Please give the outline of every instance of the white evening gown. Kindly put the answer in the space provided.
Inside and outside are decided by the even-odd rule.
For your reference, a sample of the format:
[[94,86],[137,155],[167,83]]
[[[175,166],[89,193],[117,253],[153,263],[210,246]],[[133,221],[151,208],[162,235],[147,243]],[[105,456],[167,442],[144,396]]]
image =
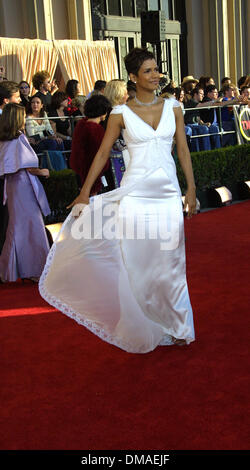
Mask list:
[[[173,107],[178,106],[178,102],[171,98],[165,100],[160,122],[156,130],[146,123],[126,105],[117,106],[112,113],[122,113],[125,125],[124,136],[130,156],[129,165],[123,177],[120,188],[91,198],[81,217],[76,220],[70,213],[50,251],[39,285],[40,294],[49,303],[106,341],[130,353],[145,353],[153,350],[159,345],[173,345],[172,337],[185,340],[187,344],[194,341],[193,315],[187,286],[183,218],[181,194],[176,174],[176,168],[171,152],[172,141],[175,131],[175,118]],[[127,236],[118,236],[114,229],[114,220],[127,229],[120,230]],[[167,229],[162,231],[162,225]]]

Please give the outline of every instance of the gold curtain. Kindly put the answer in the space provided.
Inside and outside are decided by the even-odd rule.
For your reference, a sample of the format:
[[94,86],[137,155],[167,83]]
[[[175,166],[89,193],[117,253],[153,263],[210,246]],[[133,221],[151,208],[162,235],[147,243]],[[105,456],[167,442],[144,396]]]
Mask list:
[[100,41],[62,40],[48,41],[36,39],[22,39],[0,38],[0,65],[4,65],[6,72],[6,77],[19,83],[22,80],[26,80],[32,86],[32,77],[38,70],[47,70],[53,79],[58,63],[59,64],[65,84],[69,79],[75,79],[79,81],[81,90],[81,94],[86,95],[93,89],[95,81],[99,79],[108,81],[114,78],[118,78],[118,69],[116,55],[113,41]]
[[20,39],[0,38],[0,65],[4,65],[6,77],[10,80],[13,80],[19,83],[22,80],[26,80],[31,86],[31,92],[32,90],[32,77],[37,71],[46,70],[53,79],[58,61],[58,55],[51,41],[45,41],[37,39],[32,40],[30,39]]
[[56,49],[59,57],[59,63],[65,83],[70,79],[75,79],[79,81],[81,90],[81,94],[86,95],[93,89],[95,81],[100,79],[108,81],[114,78],[118,78],[118,69],[116,55],[113,41],[95,41],[91,42],[82,40],[55,40],[54,43]]

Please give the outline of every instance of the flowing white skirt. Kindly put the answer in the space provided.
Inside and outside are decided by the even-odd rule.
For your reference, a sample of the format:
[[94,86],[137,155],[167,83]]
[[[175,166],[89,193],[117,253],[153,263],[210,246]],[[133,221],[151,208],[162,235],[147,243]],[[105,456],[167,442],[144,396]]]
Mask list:
[[39,285],[41,295],[49,303],[106,341],[131,353],[145,353],[151,351],[159,345],[173,344],[172,337],[185,340],[187,344],[194,340],[193,316],[187,287],[182,204],[180,195],[161,167],[148,173],[144,179],[139,178],[138,183],[123,180],[123,188],[92,198],[81,217],[76,220],[70,214],[64,223],[57,239],[51,248]]

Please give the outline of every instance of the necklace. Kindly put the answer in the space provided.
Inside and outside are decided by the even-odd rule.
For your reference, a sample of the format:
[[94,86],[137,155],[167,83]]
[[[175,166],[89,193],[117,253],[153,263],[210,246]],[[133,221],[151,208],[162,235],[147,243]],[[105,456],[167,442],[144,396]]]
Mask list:
[[134,98],[136,102],[136,103],[143,106],[150,106],[154,104],[158,101],[158,97],[156,95],[152,102],[146,103],[142,102],[139,100],[138,99],[136,96],[136,94]]

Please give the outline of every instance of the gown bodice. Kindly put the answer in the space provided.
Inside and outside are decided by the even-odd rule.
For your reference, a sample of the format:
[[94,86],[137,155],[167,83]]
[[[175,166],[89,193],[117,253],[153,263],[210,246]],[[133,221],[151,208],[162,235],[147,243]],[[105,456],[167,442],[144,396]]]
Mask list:
[[179,195],[179,186],[176,177],[176,167],[171,152],[174,134],[176,129],[175,118],[173,108],[179,106],[179,102],[172,98],[164,100],[164,103],[160,120],[156,129],[154,129],[126,105],[117,106],[112,110],[112,114],[122,114],[125,126],[123,133],[124,138],[129,152],[130,158],[129,164],[121,182],[121,187],[129,185],[139,177],[144,177],[158,168],[162,168],[169,177],[175,184],[176,189]]

